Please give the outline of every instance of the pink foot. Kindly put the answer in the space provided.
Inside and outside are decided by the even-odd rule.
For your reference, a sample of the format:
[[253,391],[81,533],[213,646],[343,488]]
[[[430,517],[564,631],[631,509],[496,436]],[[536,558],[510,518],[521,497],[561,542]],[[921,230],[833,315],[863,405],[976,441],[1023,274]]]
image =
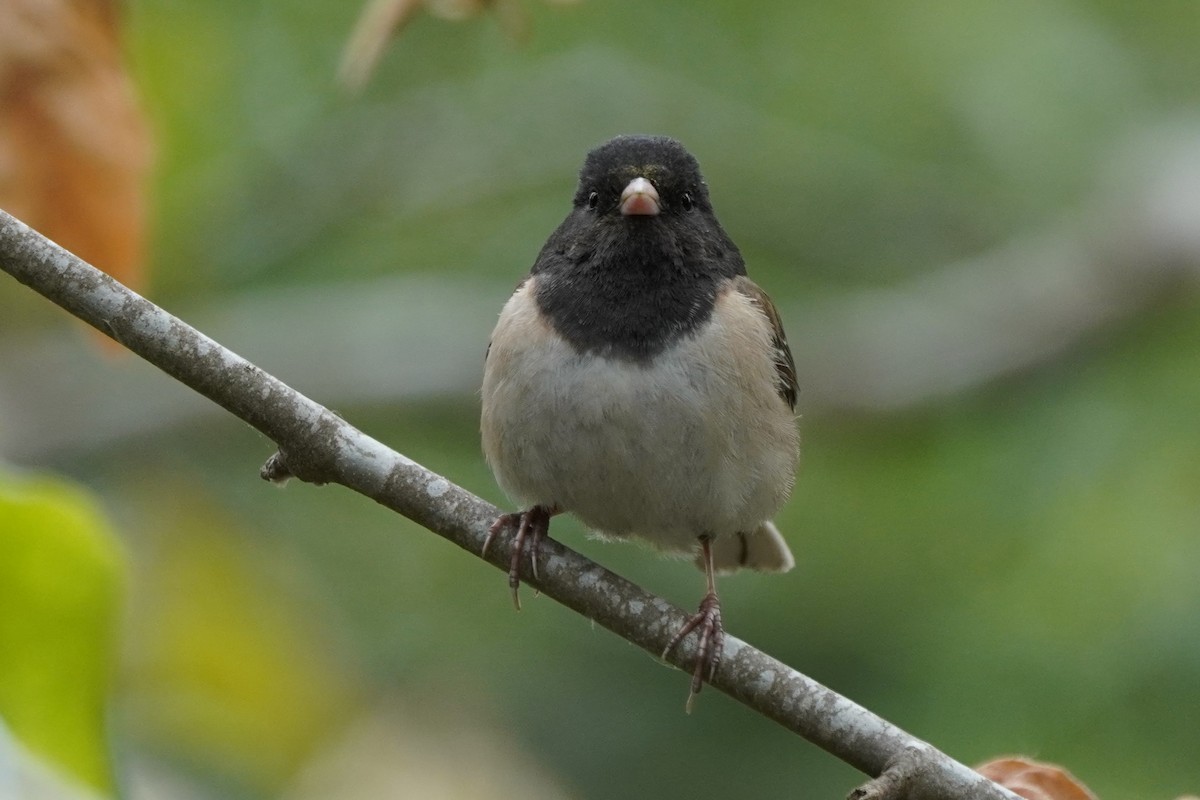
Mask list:
[[533,577],[538,579],[538,562],[541,540],[547,535],[550,518],[554,512],[541,506],[535,506],[525,511],[500,515],[490,527],[481,554],[486,557],[487,552],[492,543],[504,528],[515,527],[508,581],[515,607],[519,611],[521,607],[518,590],[520,583],[519,570],[520,560],[528,545]]
[[712,682],[720,663],[723,654],[724,638],[718,595],[714,592],[709,592],[703,598],[696,613],[681,627],[665,648],[662,655],[664,659],[684,638],[694,630],[698,630],[700,637],[689,695],[685,708],[689,714],[696,698],[705,681]]

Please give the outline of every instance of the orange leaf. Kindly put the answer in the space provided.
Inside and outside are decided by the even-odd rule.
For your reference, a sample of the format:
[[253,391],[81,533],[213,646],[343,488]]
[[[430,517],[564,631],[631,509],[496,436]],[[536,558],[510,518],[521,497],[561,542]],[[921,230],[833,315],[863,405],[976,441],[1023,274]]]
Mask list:
[[76,254],[136,289],[142,287],[145,216],[144,182],[151,160],[151,140],[132,85],[122,65],[117,9],[113,0],[0,0],[0,137],[0,206]]
[[1020,757],[1007,757],[992,760],[975,768],[977,772],[1028,800],[1097,800],[1096,796],[1070,773],[1056,765],[1040,763]]

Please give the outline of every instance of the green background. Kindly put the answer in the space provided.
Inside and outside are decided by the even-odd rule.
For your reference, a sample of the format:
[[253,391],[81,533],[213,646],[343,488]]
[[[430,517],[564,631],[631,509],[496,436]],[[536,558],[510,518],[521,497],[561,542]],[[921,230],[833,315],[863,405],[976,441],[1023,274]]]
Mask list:
[[[760,2],[593,0],[562,8],[529,3],[530,37],[516,43],[489,14],[458,23],[421,15],[392,47],[364,93],[350,96],[334,80],[340,50],[359,10],[353,3],[136,0],[125,9],[131,68],[157,136],[151,298],[405,454],[503,506],[477,445],[477,386],[487,334],[502,303],[566,211],[583,153],[616,132],[668,132],[686,143],[703,165],[717,211],[758,281],[778,302],[800,367],[803,462],[795,496],[777,520],[799,562],[787,576],[736,575],[721,584],[728,629],[969,764],[1015,752],[1066,765],[1103,797],[1171,798],[1200,789],[1200,331],[1197,244],[1174,244],[1171,214],[1195,211],[1161,186],[1190,186],[1200,134],[1200,5],[1193,2]],[[370,502],[337,487],[272,489],[256,475],[272,444],[133,359],[105,358],[51,305],[8,280],[0,291],[0,401],[25,410],[0,418],[0,451],[11,464],[67,475],[98,495],[131,563],[109,729],[132,797],[842,797],[862,776],[713,691],[685,716],[686,678],[542,597],[513,613],[503,575]],[[698,572],[636,547],[596,543],[565,518],[553,535],[682,606],[693,606],[704,587]],[[984,344],[1029,332],[1021,358],[985,364],[956,330],[995,317]],[[899,359],[856,359],[855,335],[884,352],[924,325],[947,330]],[[1078,256],[1078,242],[1109,283],[1066,283]],[[1073,329],[1073,305],[1120,309]],[[1067,285],[1031,320],[1021,304]],[[873,385],[916,387],[872,394],[845,376]]]

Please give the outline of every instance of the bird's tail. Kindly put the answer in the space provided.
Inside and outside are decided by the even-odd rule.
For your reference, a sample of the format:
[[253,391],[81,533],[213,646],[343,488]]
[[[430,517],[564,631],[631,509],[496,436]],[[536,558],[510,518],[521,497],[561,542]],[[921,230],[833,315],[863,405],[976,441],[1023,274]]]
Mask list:
[[[764,572],[786,572],[794,566],[795,562],[789,547],[774,524],[768,520],[751,532],[716,538],[711,545],[715,569],[720,573],[734,572],[740,569],[751,569]],[[697,557],[697,565],[703,570],[702,562]]]

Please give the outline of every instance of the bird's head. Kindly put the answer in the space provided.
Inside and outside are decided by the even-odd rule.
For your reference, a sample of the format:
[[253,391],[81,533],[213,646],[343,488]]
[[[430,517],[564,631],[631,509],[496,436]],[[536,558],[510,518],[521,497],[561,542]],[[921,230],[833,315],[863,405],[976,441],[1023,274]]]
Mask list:
[[581,170],[578,187],[574,200],[574,209],[602,218],[622,218],[636,225],[654,219],[712,213],[707,190],[695,158],[678,142],[666,136],[625,135],[609,140],[589,153]]

